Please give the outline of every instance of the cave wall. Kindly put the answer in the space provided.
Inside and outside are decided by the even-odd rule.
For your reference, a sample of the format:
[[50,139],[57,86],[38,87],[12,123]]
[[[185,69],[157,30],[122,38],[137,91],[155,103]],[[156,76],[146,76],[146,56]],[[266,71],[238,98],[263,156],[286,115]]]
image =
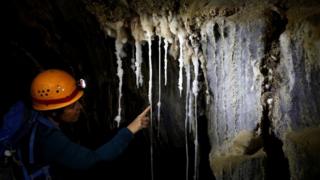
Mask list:
[[319,69],[319,14],[319,8],[311,7],[305,8],[297,7],[288,10],[287,14],[288,20],[288,24],[285,31],[280,35],[281,58],[277,70],[281,77],[281,80],[275,94],[276,100],[272,113],[273,125],[275,132],[284,142],[284,151],[289,160],[291,179],[315,179],[319,177],[319,140],[315,137],[319,136]]
[[[316,179],[320,176],[319,135],[319,52],[320,47],[319,2],[315,1],[228,1],[123,1],[62,1],[26,1],[8,1],[6,25],[4,41],[6,58],[10,59],[8,66],[1,66],[2,81],[14,88],[2,88],[1,105],[1,114],[17,98],[28,100],[28,85],[39,69],[54,68],[63,68],[78,77],[86,77],[89,87],[83,102],[86,110],[82,120],[72,127],[66,127],[66,132],[71,138],[93,149],[118,130],[114,120],[118,113],[119,81],[117,74],[117,58],[121,56],[123,72],[121,126],[128,124],[148,103],[149,74],[150,70],[148,60],[151,46],[153,69],[152,89],[154,132],[154,158],[156,179],[168,179],[174,174],[182,179],[186,177],[186,157],[185,146],[188,147],[189,168],[188,176],[204,179]],[[114,172],[103,177],[125,178],[127,173],[118,173],[122,170],[141,180],[141,175],[135,171],[143,168],[143,179],[150,179],[150,129],[138,135],[129,150],[109,172]],[[157,118],[157,105],[159,88],[158,57],[162,57],[161,76],[164,83],[164,53],[168,52],[167,85],[161,85],[161,122]],[[136,83],[137,67],[134,61],[142,55],[141,74],[143,81],[139,88]],[[196,70],[194,62],[199,62],[199,71],[196,78]],[[100,175],[102,171],[94,171],[87,176]],[[164,46],[166,40],[169,45],[167,52]],[[15,71],[20,73],[19,78],[13,76]],[[198,88],[192,88],[198,79]],[[161,37],[161,47],[159,52],[159,37]],[[117,45],[122,47],[117,55]],[[141,48],[141,52],[137,54],[138,44]],[[195,99],[195,90],[198,94]]]
[[[267,31],[271,28],[268,23],[270,18],[265,13],[266,9],[247,9],[245,13],[228,17],[213,19],[205,26],[207,37],[205,42],[207,58],[207,70],[208,82],[210,89],[210,103],[207,108],[209,124],[209,135],[212,149],[210,153],[211,165],[217,179],[241,179],[241,174],[247,174],[247,179],[261,179],[263,170],[261,163],[262,160],[256,157],[244,157],[249,141],[257,135],[255,130],[262,116],[261,96],[262,88],[261,84],[264,78],[260,71],[260,66],[265,55],[266,45]],[[256,171],[252,175],[250,171]],[[229,172],[229,165],[231,168]]]
[[[217,179],[241,179],[241,174],[247,174],[249,179],[259,179],[263,177],[267,179],[279,178],[286,179],[315,179],[319,177],[319,153],[319,140],[315,140],[319,131],[319,105],[318,101],[319,71],[319,15],[318,6],[314,7],[304,4],[298,7],[296,3],[289,3],[288,9],[278,9],[273,7],[269,9],[259,10],[257,15],[254,10],[249,10],[249,14],[241,14],[232,21],[233,17],[225,19],[222,26],[229,27],[229,37],[218,41],[213,34],[208,46],[212,47],[212,51],[208,51],[207,65],[210,88],[213,93],[212,102],[209,108],[209,118],[212,127],[208,126],[212,149],[210,154],[212,167]],[[264,154],[259,150],[259,146],[263,148]],[[253,175],[250,173],[253,169],[257,173]],[[223,27],[218,30],[217,34],[223,31]],[[218,19],[217,27],[221,27]],[[242,19],[247,20],[243,24]],[[251,164],[249,170],[247,164]],[[258,138],[256,133],[261,134]]]

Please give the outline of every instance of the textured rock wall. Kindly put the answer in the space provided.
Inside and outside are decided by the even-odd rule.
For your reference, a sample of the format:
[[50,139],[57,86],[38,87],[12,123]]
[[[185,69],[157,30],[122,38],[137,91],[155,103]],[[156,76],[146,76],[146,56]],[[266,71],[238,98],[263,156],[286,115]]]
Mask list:
[[266,17],[262,14],[251,11],[242,15],[226,18],[212,19],[205,27],[207,35],[206,47],[207,57],[207,73],[211,96],[210,103],[208,107],[209,131],[211,140],[212,152],[218,151],[222,152],[226,152],[225,142],[230,141],[242,130],[253,131],[261,119],[262,109],[260,101],[262,77],[259,68],[260,63],[264,56],[265,38],[265,33],[267,29],[265,21]]
[[[259,179],[264,178],[265,167],[264,162],[267,154],[260,152],[259,155],[254,155],[263,145],[261,138],[262,134],[261,126],[261,122],[263,118],[263,105],[267,99],[263,98],[264,94],[269,92],[265,91],[264,83],[266,78],[262,71],[266,65],[266,55],[269,50],[268,46],[271,41],[268,36],[277,27],[273,28],[274,20],[273,13],[277,14],[271,7],[263,6],[254,6],[254,8],[245,8],[242,12],[226,18],[213,19],[207,27],[208,42],[206,50],[207,56],[208,81],[211,94],[211,100],[208,107],[209,133],[212,148],[210,154],[211,166],[214,171],[216,179],[239,179],[244,178],[243,175],[247,173],[249,179]],[[226,161],[222,166],[220,161]],[[271,86],[270,82],[267,86]]]
[[[253,86],[259,84],[263,85],[254,90],[260,91],[255,94],[251,93],[249,89],[245,90],[244,97],[239,96],[235,96],[245,100],[236,103],[251,113],[251,117],[247,118],[241,118],[241,115],[249,114],[245,111],[241,112],[239,116],[231,118],[237,111],[232,111],[231,100],[229,100],[229,106],[223,106],[225,100],[246,86],[245,85],[232,89],[237,83],[231,83],[232,85],[227,86],[229,81],[238,78],[243,82],[242,77],[247,80],[252,78],[251,83],[255,76],[248,76],[244,72],[236,76],[231,76],[238,71],[229,70],[226,80],[218,82],[215,77],[223,78],[225,74],[216,75],[210,78],[215,72],[210,73],[210,52],[208,60],[208,79],[212,81],[215,86],[210,86],[213,91],[213,102],[218,102],[210,104],[214,107],[209,112],[209,116],[213,115],[214,118],[208,118],[212,121],[211,135],[213,148],[211,154],[213,169],[216,169],[216,178],[228,179],[222,173],[216,166],[217,159],[232,157],[235,151],[236,147],[234,143],[239,135],[235,137],[241,129],[254,130],[254,123],[260,123],[264,124],[265,119],[270,122],[268,129],[271,134],[275,133],[277,138],[284,144],[283,149],[284,156],[288,158],[291,179],[314,179],[319,177],[319,155],[316,153],[319,149],[319,141],[315,138],[319,132],[318,128],[319,124],[319,93],[318,89],[319,83],[319,13],[318,8],[303,4],[308,7],[296,7],[293,2],[286,14],[287,22],[285,29],[281,30],[283,25],[279,24],[275,21],[270,23],[266,14],[257,15],[253,21],[250,21],[250,15],[245,17],[248,19],[248,25],[240,25],[241,29],[247,26],[253,25],[254,32],[247,33],[240,37],[253,36],[255,33],[264,38],[256,38],[248,44],[259,48],[253,48],[243,45],[238,49],[245,51],[263,52],[257,57],[260,70],[256,67],[256,71],[259,75],[261,81],[255,82]],[[278,157],[277,153],[272,152],[268,146],[275,148],[279,141],[270,141],[264,138],[263,146],[268,155],[264,170],[268,175],[264,177],[270,178],[269,173],[276,173],[268,168],[268,161],[275,162],[272,157]],[[278,25],[278,30],[283,31],[275,38],[269,35],[273,31],[272,25]],[[256,100],[260,98],[260,94],[262,102],[256,101],[250,106],[243,106],[241,102],[249,103],[252,99]],[[264,117],[261,107],[266,107],[264,103],[267,103],[268,114]],[[246,169],[233,163],[232,168],[238,171],[240,167],[245,172]],[[237,122],[248,123],[241,127],[237,129]],[[255,22],[260,22],[263,28],[259,28]],[[218,53],[211,54],[223,54],[223,46]],[[227,66],[221,65],[220,73]],[[237,18],[236,23],[241,23],[241,18]],[[254,107],[258,111],[250,111],[249,109]],[[283,16],[282,12],[278,10],[279,16]],[[225,89],[219,91],[219,85]],[[241,53],[246,57],[252,57],[252,56]],[[236,41],[232,41],[227,44],[231,45]],[[223,98],[219,100],[219,96],[226,96]],[[233,177],[230,179],[237,179],[241,177]],[[231,57],[224,53],[226,58]],[[245,67],[246,70],[251,69],[248,63],[249,68]],[[237,55],[237,49],[233,54]],[[248,62],[242,60],[242,64]],[[227,67],[232,68],[231,63]],[[272,44],[268,49],[268,44]],[[225,148],[230,148],[226,152]],[[233,128],[228,129],[229,125]],[[221,123],[220,119],[224,119]],[[215,129],[218,125],[219,129]],[[214,36],[210,39],[215,39]],[[242,147],[246,148],[248,145]]]
[[291,176],[292,179],[315,179],[320,176],[319,151],[319,136],[320,94],[319,88],[320,76],[319,70],[320,60],[319,62],[320,54],[320,20],[319,22],[320,13],[319,8],[311,7],[300,8],[296,7],[288,10],[287,16],[288,18],[288,24],[285,31],[280,37],[281,51],[281,57],[279,66],[277,70],[281,77],[277,91],[275,94],[277,99],[275,103],[273,114],[273,125],[277,134],[284,142],[284,150],[289,161]]

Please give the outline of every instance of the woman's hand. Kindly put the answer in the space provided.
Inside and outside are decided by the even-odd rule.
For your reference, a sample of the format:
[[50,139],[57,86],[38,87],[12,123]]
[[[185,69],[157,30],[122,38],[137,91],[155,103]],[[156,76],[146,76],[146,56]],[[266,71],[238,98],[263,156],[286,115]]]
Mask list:
[[140,130],[144,128],[148,127],[149,123],[148,111],[149,112],[151,108],[150,104],[147,108],[130,123],[127,128],[134,134]]

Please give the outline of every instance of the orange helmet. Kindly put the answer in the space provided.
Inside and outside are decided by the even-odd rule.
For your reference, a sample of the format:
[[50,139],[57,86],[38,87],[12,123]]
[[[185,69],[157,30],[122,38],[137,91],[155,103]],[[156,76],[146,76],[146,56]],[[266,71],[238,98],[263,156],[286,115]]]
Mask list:
[[32,83],[31,88],[31,93],[33,105],[34,109],[43,111],[46,110],[52,110],[62,108],[67,106],[75,102],[82,97],[83,93],[84,93],[82,89],[77,86],[77,82],[71,75],[64,71],[56,69],[52,69],[39,73],[35,78]]

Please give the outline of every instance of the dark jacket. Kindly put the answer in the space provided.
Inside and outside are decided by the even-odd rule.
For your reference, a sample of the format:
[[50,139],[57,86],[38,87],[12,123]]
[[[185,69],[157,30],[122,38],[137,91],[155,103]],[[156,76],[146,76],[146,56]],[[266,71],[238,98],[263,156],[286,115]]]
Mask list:
[[[126,128],[120,129],[116,135],[109,141],[102,145],[98,148],[96,150],[92,150],[73,142],[57,127],[53,127],[53,122],[51,128],[39,122],[37,130],[37,137],[35,143],[35,167],[31,169],[36,169],[41,166],[48,165],[53,165],[60,166],[75,170],[81,170],[88,169],[92,167],[99,162],[106,161],[111,161],[118,157],[127,147],[133,137],[133,133]],[[53,174],[49,174],[53,177],[56,176]],[[46,119],[49,123],[51,122],[47,119]]]

